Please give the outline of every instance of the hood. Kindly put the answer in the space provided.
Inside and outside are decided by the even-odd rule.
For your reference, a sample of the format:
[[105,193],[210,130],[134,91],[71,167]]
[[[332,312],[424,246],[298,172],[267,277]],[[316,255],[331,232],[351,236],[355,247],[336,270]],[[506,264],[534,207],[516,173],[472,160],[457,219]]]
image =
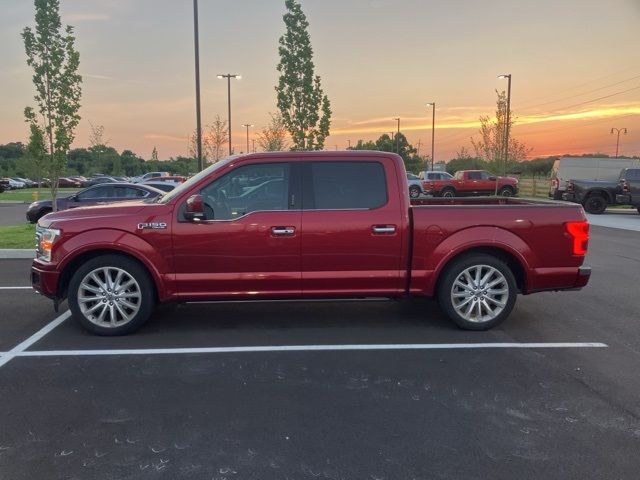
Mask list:
[[61,222],[91,219],[99,217],[103,219],[108,218],[121,217],[135,214],[146,208],[152,208],[157,207],[157,205],[138,200],[127,201],[93,206],[80,207],[47,214],[39,220],[38,224],[46,228],[55,223],[56,225]]

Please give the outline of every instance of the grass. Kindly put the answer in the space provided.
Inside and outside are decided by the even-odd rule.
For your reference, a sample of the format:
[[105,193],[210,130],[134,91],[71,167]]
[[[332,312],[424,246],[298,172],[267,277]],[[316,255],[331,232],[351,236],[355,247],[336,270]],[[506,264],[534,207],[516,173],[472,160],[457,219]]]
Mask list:
[[35,224],[22,224],[24,225],[4,226],[0,226],[0,248],[6,249],[7,248],[27,249],[31,248],[35,248]]
[[[32,188],[30,189],[11,190],[0,193],[0,201],[30,202],[35,201],[34,193],[37,193],[38,188]],[[78,188],[61,188],[58,192],[58,197],[62,197],[78,191]],[[38,200],[51,199],[51,194],[49,188],[42,188]]]

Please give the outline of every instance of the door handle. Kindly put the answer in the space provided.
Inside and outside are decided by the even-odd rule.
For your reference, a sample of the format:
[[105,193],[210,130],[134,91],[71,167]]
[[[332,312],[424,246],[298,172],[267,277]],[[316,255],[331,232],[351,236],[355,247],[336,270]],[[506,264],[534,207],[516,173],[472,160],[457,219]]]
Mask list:
[[271,230],[272,235],[277,236],[291,236],[295,234],[295,227],[290,226],[286,227],[282,226],[278,226],[276,227],[272,227]]
[[396,226],[392,225],[377,225],[379,226],[374,226],[373,225],[372,230],[374,234],[392,234],[396,232]]

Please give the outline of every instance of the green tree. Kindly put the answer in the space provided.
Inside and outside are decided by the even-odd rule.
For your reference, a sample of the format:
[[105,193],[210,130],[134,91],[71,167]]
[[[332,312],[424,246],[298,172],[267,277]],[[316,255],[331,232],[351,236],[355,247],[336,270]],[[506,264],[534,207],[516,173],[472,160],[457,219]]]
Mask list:
[[375,142],[369,141],[358,140],[355,146],[352,146],[351,150],[366,150],[383,151],[397,153],[401,156],[404,162],[406,170],[417,174],[424,166],[424,160],[418,156],[416,148],[410,144],[404,134],[400,133],[396,133],[393,137],[387,134],[381,135]]
[[75,48],[75,39],[72,26],[67,25],[63,30],[59,13],[59,0],[35,0],[35,28],[25,27],[22,34],[28,64],[35,71],[32,79],[36,90],[35,99],[39,115],[30,107],[25,108],[25,117],[30,126],[41,130],[47,152],[45,171],[51,181],[51,193],[53,201],[53,211],[57,209],[58,180],[64,171],[70,146],[74,139],[74,131],[80,119],[79,114],[82,78],[78,72],[79,62],[79,54]]
[[34,168],[34,172],[32,173],[25,172],[25,175],[30,176],[38,177],[38,198],[40,195],[43,165],[47,156],[47,152],[45,142],[44,133],[38,125],[32,123],[30,126],[30,135],[28,144],[25,151],[24,156],[30,159],[30,163]]
[[308,22],[299,3],[295,0],[285,0],[287,11],[283,17],[286,28],[285,34],[279,38],[279,46],[280,61],[276,67],[280,74],[277,90],[277,106],[280,111],[284,125],[291,135],[292,143],[292,150],[323,150],[325,139],[329,135],[331,112],[330,103],[321,86],[321,78],[314,73],[313,52],[308,31]]

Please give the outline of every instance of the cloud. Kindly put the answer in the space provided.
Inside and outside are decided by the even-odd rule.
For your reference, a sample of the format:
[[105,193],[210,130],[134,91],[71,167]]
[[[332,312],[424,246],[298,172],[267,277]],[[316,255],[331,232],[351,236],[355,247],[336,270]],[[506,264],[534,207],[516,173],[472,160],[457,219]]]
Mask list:
[[81,74],[83,77],[96,79],[103,80],[114,80],[114,78],[110,76],[100,75],[96,74],[82,73]]
[[170,135],[150,133],[151,134],[145,134],[144,137],[145,139],[158,140],[167,140],[177,142],[185,142],[187,139],[187,137],[182,137]]
[[106,21],[111,19],[110,15],[102,13],[70,13],[72,14],[65,15],[64,18],[65,21],[75,22],[94,21]]

